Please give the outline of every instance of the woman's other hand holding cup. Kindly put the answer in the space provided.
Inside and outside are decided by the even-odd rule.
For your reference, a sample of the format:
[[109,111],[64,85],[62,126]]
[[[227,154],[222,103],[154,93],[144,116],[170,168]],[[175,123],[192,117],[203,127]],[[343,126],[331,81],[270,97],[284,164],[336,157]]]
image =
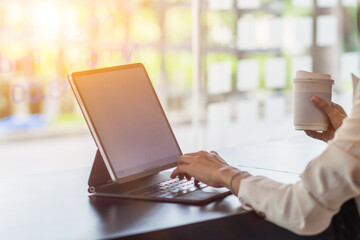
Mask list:
[[347,116],[347,115],[343,108],[339,105],[334,103],[328,104],[328,102],[321,98],[316,96],[311,97],[311,101],[314,105],[317,108],[327,115],[330,121],[330,123],[329,127],[327,131],[317,132],[318,131],[305,130],[305,133],[309,136],[313,138],[327,142],[333,138],[336,130],[341,126],[343,121]]

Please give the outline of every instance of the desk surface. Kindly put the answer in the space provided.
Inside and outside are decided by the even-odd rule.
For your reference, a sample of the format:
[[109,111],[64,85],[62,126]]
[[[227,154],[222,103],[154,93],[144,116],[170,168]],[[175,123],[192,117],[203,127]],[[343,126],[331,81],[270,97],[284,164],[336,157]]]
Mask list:
[[[2,178],[0,184],[0,239],[83,239],[116,238],[189,226],[193,226],[231,217],[236,217],[236,224],[243,226],[247,224],[270,226],[286,235],[291,233],[274,226],[253,214],[245,213],[235,195],[204,206],[195,206],[180,204],[151,202],[105,198],[89,198],[87,192],[87,181],[90,169],[86,168],[62,172],[50,173],[26,176],[16,179]],[[247,166],[249,170],[256,174],[263,174],[284,182],[291,182],[296,181],[297,175],[292,173],[301,172],[308,161],[322,151],[326,145],[302,140],[293,140],[293,141],[266,143],[268,144],[248,145],[231,149],[225,149],[219,152],[228,162],[238,166]],[[273,172],[263,168],[277,170]],[[199,225],[199,229],[207,225]]]

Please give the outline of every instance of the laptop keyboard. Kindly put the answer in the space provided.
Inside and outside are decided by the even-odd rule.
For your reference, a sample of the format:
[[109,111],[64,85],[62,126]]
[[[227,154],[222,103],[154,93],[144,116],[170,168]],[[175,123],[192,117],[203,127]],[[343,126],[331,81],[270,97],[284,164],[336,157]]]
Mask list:
[[194,179],[193,179],[189,181],[186,179],[181,180],[177,179],[170,179],[154,185],[149,186],[133,192],[129,193],[131,195],[139,197],[162,198],[175,198],[182,195],[197,191],[206,187],[208,186],[202,183],[194,184]]

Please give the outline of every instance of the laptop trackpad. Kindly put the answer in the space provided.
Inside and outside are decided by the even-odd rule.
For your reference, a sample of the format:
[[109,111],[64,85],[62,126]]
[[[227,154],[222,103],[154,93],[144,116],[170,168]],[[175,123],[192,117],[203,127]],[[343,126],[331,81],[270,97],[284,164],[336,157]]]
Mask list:
[[211,187],[207,187],[200,190],[188,193],[189,194],[182,195],[177,197],[176,199],[196,200],[207,200],[211,198],[216,196],[219,197],[219,194],[224,194],[224,196],[226,196],[230,194],[230,192],[228,189],[224,188],[219,188],[219,189]]

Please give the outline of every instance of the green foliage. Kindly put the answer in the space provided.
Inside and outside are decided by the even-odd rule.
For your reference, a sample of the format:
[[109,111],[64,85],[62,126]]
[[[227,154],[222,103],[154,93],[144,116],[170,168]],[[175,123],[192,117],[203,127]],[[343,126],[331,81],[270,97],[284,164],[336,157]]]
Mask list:
[[166,54],[165,59],[165,69],[168,79],[167,79],[172,86],[177,88],[181,91],[191,91],[192,83],[192,56],[191,52],[184,51],[180,52],[171,51]]
[[159,24],[159,20],[157,15],[156,12],[150,9],[142,8],[140,8],[135,11],[132,15],[132,17],[130,23],[130,38],[132,41],[139,42],[147,43],[150,42],[155,42],[160,40],[161,32],[161,30]]
[[138,51],[136,55],[133,56],[132,61],[133,62],[138,62],[142,63],[145,67],[153,84],[156,86],[158,84],[161,77],[161,56],[159,52],[154,49],[144,48]]
[[165,37],[168,42],[178,44],[183,44],[190,43],[191,41],[191,25],[192,27],[191,18],[191,11],[190,9],[180,8],[171,8],[165,12],[165,21],[164,23],[165,27],[164,32],[165,30]]
[[344,32],[343,51],[346,52],[356,51],[360,51],[360,48],[358,40],[357,16],[356,8],[344,8],[343,14],[344,18],[344,24],[345,22]]
[[51,123],[54,125],[64,124],[77,123],[83,123],[85,124],[86,122],[83,116],[75,113],[61,113],[54,122]]
[[206,13],[206,20],[205,24],[207,32],[207,41],[209,45],[218,46],[227,46],[235,44],[236,32],[236,13],[231,11],[232,12],[222,12],[210,11]]
[[282,12],[282,16],[290,16],[294,17],[299,16],[308,16],[312,14],[313,9],[311,8],[304,8],[294,7],[292,3],[292,0],[285,0],[284,3],[284,9]]

